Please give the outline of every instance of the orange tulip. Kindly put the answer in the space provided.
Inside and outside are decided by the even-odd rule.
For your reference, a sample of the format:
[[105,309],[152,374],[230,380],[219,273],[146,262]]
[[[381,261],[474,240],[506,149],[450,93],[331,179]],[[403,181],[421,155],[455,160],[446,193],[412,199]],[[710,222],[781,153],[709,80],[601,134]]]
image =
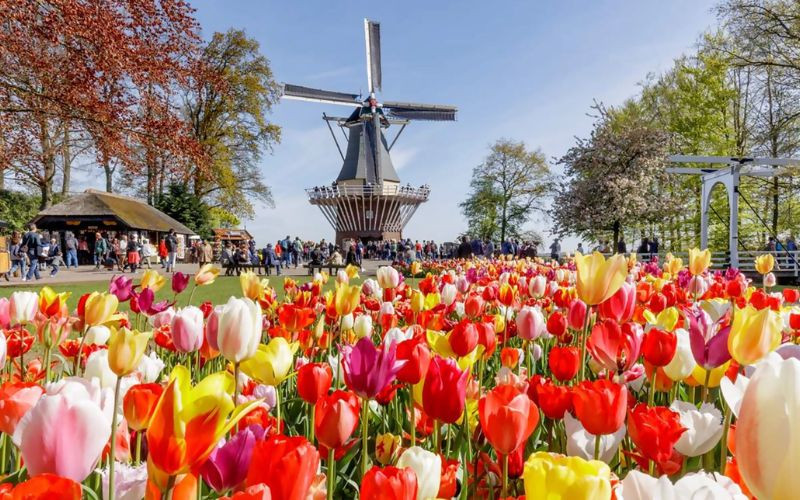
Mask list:
[[146,429],[159,401],[164,389],[160,384],[151,383],[133,385],[128,391],[123,399],[123,412],[129,427],[137,432]]
[[482,430],[488,440],[499,454],[508,455],[518,449],[528,438],[534,430],[539,420],[538,408],[526,395],[511,385],[499,385],[489,392],[478,402],[479,418]]
[[576,288],[578,296],[588,305],[597,305],[613,296],[624,283],[627,276],[628,268],[625,258],[621,255],[616,255],[608,259],[598,252],[595,252],[591,255],[583,255],[576,253],[574,258],[577,272]]
[[5,382],[0,387],[0,431],[9,435],[13,435],[17,425],[23,417],[36,403],[42,395],[44,391],[42,387],[34,383],[20,382]]
[[10,483],[5,483],[0,490],[0,500],[27,500],[31,499],[44,500],[80,500],[82,497],[82,492],[80,484],[70,479],[58,476],[54,474],[47,473],[36,476],[14,486]]
[[305,329],[312,324],[316,316],[313,309],[309,307],[299,307],[293,304],[283,304],[278,309],[278,319],[280,324],[290,332],[297,332]]
[[70,292],[55,293],[49,286],[44,286],[39,293],[39,312],[49,318],[56,316],[57,317],[66,317],[69,315],[67,305],[67,300],[71,294]]

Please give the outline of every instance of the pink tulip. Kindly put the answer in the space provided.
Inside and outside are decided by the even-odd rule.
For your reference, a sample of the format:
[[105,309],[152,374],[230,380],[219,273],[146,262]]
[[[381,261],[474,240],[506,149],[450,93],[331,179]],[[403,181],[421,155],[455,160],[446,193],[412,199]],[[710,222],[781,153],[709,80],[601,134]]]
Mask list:
[[44,395],[31,410],[27,412],[18,426],[13,440],[19,444],[23,460],[30,476],[49,473],[81,482],[89,476],[97,464],[104,448],[109,439],[110,429],[110,422],[108,418],[86,390],[75,387],[71,389]]
[[219,350],[218,343],[218,335],[219,319],[222,313],[223,306],[216,306],[211,312],[206,320],[205,333],[206,340],[208,344],[213,350],[217,351]]
[[132,278],[127,277],[124,275],[113,276],[110,281],[109,286],[109,292],[117,297],[120,302],[127,302],[133,295],[133,282]]
[[528,292],[532,297],[539,298],[543,297],[545,293],[546,289],[547,281],[545,277],[541,275],[538,275],[529,280],[528,285]]
[[629,321],[632,317],[634,313],[636,302],[636,286],[631,283],[625,282],[615,294],[598,306],[598,313],[601,319],[612,319],[619,323],[623,323]]
[[172,339],[176,349],[181,352],[187,353],[196,351],[202,347],[204,333],[203,320],[203,314],[201,310],[194,306],[188,306],[180,310],[176,311],[171,323]]
[[586,321],[587,306],[581,299],[575,299],[570,302],[567,316],[569,327],[575,330],[582,330]]
[[534,340],[543,334],[546,329],[546,323],[542,314],[538,308],[533,308],[525,306],[519,311],[516,318],[517,333],[519,337],[525,340]]
[[171,325],[173,317],[175,316],[175,311],[173,308],[169,308],[161,312],[151,316],[150,320],[155,330],[163,326],[167,325]]
[[223,307],[219,319],[217,338],[217,344],[220,352],[227,360],[236,363],[249,359],[255,355],[261,340],[263,325],[260,307],[248,298],[237,298],[231,297]]
[[10,326],[10,303],[9,299],[4,297],[5,298],[0,298],[0,329],[8,329]]

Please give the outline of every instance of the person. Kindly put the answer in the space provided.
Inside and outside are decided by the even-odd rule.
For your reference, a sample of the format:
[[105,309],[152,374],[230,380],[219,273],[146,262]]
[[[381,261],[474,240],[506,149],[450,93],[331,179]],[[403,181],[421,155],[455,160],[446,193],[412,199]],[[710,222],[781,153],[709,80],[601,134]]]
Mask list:
[[494,244],[491,239],[487,238],[485,241],[484,246],[484,256],[488,258],[492,258],[493,257],[495,248],[494,249]]
[[41,238],[34,223],[30,223],[28,232],[23,236],[22,244],[26,250],[29,261],[29,266],[28,271],[23,281],[27,281],[32,280],[35,276],[36,280],[42,279],[39,272],[39,254],[41,250]]
[[150,243],[148,238],[142,238],[141,245],[141,265],[143,268],[146,263],[148,269],[151,269],[151,259],[155,254],[155,249],[151,243]]
[[301,256],[303,248],[302,249],[303,245],[298,235],[296,237],[292,245],[292,257],[294,261],[294,267],[297,268],[300,261]]
[[650,253],[650,243],[648,239],[649,238],[643,237],[639,246],[637,249],[637,254],[642,255]]
[[85,235],[78,240],[78,264],[86,264],[91,261],[90,256],[88,242]]
[[27,253],[27,248],[22,245],[22,237],[16,230],[12,235],[11,244],[9,251],[11,267],[6,275],[7,278],[15,273],[19,269],[21,280],[26,281]]
[[225,276],[231,276],[234,270],[233,255],[230,242],[226,242],[222,250],[220,257],[220,263],[222,267],[226,269]]
[[576,249],[576,252],[583,254],[585,253],[581,242],[579,242]]
[[794,238],[790,235],[787,239],[786,246],[787,251],[788,251],[792,252],[797,251],[798,248]]
[[649,253],[653,255],[657,255],[659,251],[659,244],[658,239],[655,237],[650,241],[649,246]]
[[272,244],[268,243],[262,252],[262,264],[265,270],[266,275],[269,276],[271,275],[272,267],[275,267],[276,275],[281,276],[281,271],[280,264],[272,246]]
[[202,249],[203,259],[205,263],[211,263],[213,260],[213,247],[207,239],[203,245]]
[[462,236],[461,241],[458,247],[457,252],[457,258],[462,259],[469,259],[472,255],[472,247],[469,242],[467,236]]
[[65,265],[68,270],[73,264],[76,270],[78,267],[78,242],[74,235],[71,231],[67,231],[65,235],[64,243],[66,260]]
[[103,264],[106,256],[109,250],[108,242],[103,235],[99,232],[95,233],[94,254],[93,252],[94,258],[95,270],[99,270],[101,265]]
[[623,254],[627,253],[627,248],[625,243],[623,239],[620,239],[617,244],[617,253],[619,254]]
[[47,255],[46,259],[51,268],[50,277],[54,277],[59,271],[59,267],[64,264],[60,247],[56,237],[52,237],[47,251]]
[[288,234],[282,242],[281,241],[283,263],[284,267],[288,269],[292,262],[292,241]]
[[114,247],[114,251],[118,269],[120,272],[124,272],[127,267],[126,260],[127,256],[126,254],[127,252],[128,240],[127,236],[123,234],[115,241]]
[[175,272],[175,264],[178,246],[176,234],[174,229],[170,229],[169,232],[165,238],[164,241],[167,252],[166,268],[166,272]]
[[330,264],[337,265],[342,265],[343,261],[343,259],[338,246],[336,246],[330,256],[328,260],[329,265]]
[[141,253],[140,255],[141,246],[138,240],[138,234],[132,234],[127,243],[126,252],[127,262],[126,266],[129,267],[132,273],[135,273],[139,264],[141,260]]
[[561,247],[560,242],[557,237],[553,242],[550,247],[550,256],[551,260],[558,261],[561,253]]
[[167,259],[168,253],[166,246],[165,239],[161,238],[159,242],[158,251],[159,258],[160,262],[162,268],[165,268]]
[[278,240],[274,246],[274,250],[279,261],[279,265],[283,268],[283,256],[284,250],[280,240]]
[[347,251],[345,262],[346,265],[351,265],[358,266],[358,261],[356,253],[356,245],[350,245]]

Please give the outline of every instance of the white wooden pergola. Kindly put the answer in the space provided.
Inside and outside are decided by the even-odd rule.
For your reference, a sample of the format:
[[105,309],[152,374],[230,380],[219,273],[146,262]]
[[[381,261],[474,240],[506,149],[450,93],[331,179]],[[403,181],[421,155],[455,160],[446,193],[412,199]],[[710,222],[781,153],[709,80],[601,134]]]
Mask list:
[[685,175],[699,175],[702,183],[701,200],[701,248],[708,248],[709,211],[711,206],[711,195],[714,188],[718,184],[724,187],[728,197],[730,214],[729,219],[729,251],[730,266],[739,267],[738,234],[739,188],[741,176],[762,177],[772,177],[785,174],[791,169],[800,166],[800,159],[790,158],[729,157],[717,156],[705,156],[673,155],[668,157],[668,161],[674,164],[683,164],[690,163],[716,165],[709,167],[698,168],[680,167],[673,167],[666,169],[669,173]]

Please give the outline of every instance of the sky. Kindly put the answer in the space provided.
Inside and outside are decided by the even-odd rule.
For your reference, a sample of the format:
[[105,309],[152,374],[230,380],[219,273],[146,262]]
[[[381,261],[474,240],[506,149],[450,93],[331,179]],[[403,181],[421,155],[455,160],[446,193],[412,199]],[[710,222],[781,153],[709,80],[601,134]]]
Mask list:
[[[337,91],[367,94],[363,17],[381,22],[383,89],[379,99],[455,105],[459,108],[457,122],[415,122],[407,127],[391,154],[402,183],[431,185],[430,200],[421,206],[403,233],[413,239],[452,240],[467,227],[457,204],[467,197],[472,168],[481,162],[493,141],[502,138],[524,141],[529,148],[542,150],[552,165],[578,138],[589,134],[593,119],[589,113],[594,100],[615,106],[636,93],[646,74],[666,71],[676,57],[692,50],[702,32],[716,25],[711,1],[685,0],[482,1],[442,2],[407,0],[402,2],[332,1],[192,0],[204,37],[231,28],[243,29],[260,43],[262,53],[269,59],[277,81]],[[272,120],[282,127],[282,141],[260,161],[264,177],[273,192],[275,208],[258,206],[256,218],[245,223],[260,244],[289,234],[311,239],[332,239],[334,232],[320,211],[307,201],[304,189],[333,182],[342,163],[322,116],[350,112],[344,107],[284,99],[273,109]],[[550,221],[537,215],[529,225],[550,242]],[[564,250],[573,249],[578,240],[571,237],[564,242]]]

